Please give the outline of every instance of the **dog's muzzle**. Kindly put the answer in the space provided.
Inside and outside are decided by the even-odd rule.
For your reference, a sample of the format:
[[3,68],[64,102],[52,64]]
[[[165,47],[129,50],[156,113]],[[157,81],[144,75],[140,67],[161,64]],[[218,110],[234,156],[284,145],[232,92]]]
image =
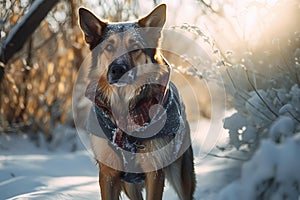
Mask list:
[[127,85],[133,83],[135,78],[135,74],[136,74],[134,69],[125,64],[116,64],[112,63],[109,67],[109,69],[107,75],[107,79],[109,83],[110,84],[118,86],[122,86]]

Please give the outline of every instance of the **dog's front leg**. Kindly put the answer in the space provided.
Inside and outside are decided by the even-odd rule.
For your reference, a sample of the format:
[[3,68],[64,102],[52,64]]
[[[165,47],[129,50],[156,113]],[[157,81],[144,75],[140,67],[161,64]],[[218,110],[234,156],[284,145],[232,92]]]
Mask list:
[[105,165],[100,163],[99,166],[99,182],[101,190],[101,199],[104,200],[118,200],[119,198],[120,193],[121,189],[120,174],[120,172],[109,167]]
[[162,198],[164,186],[165,176],[163,170],[157,170],[159,171],[155,171],[146,173],[145,188],[146,186],[146,200],[161,200]]

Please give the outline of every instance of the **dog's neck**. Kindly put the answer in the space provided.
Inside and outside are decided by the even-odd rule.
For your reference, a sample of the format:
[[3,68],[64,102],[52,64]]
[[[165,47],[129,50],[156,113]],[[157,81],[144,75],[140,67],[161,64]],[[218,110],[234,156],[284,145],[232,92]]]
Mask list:
[[[95,94],[97,95],[91,99],[95,104],[103,110],[106,110],[107,113],[112,122],[118,126],[128,126],[133,128],[136,123],[138,126],[142,126],[146,123],[149,123],[151,120],[149,113],[151,106],[158,104],[163,105],[167,96],[166,94],[168,91],[168,85],[165,86],[157,84],[147,84],[137,89],[133,90],[133,86],[130,86],[132,90],[130,94],[128,87],[118,87],[114,88],[115,90],[111,93],[111,97],[109,100],[105,99],[103,95],[99,92]],[[131,118],[135,116],[138,121],[133,122]],[[89,98],[88,94],[85,95]]]

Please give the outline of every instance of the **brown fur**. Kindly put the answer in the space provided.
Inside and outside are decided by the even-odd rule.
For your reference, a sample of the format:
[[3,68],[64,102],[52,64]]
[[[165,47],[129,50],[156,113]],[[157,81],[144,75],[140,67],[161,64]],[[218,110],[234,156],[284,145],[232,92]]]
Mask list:
[[[92,148],[99,166],[99,183],[101,191],[101,196],[103,200],[112,200],[119,199],[120,193],[123,190],[129,198],[133,200],[138,200],[142,199],[142,188],[145,187],[147,200],[155,200],[162,199],[165,180],[167,178],[177,193],[180,199],[185,200],[193,199],[193,195],[195,188],[195,178],[193,160],[193,152],[191,146],[174,162],[168,166],[163,168],[156,166],[163,166],[163,161],[168,159],[171,155],[164,154],[160,153],[156,154],[151,163],[145,163],[141,157],[137,157],[136,161],[144,171],[146,176],[144,184],[132,184],[121,181],[120,176],[121,172],[108,166],[122,166],[122,160],[117,152],[112,149],[106,139],[91,135],[91,140]],[[135,86],[144,82],[149,78],[149,73],[153,73],[153,71],[147,71],[147,68],[139,68],[136,74],[136,80],[131,84],[120,87],[110,84],[107,79],[108,67],[112,61],[122,55],[124,55],[124,59],[130,59],[130,64],[136,66],[151,63],[153,59],[160,64],[166,64],[159,55],[156,48],[153,58],[140,49],[127,54],[126,51],[143,46],[134,36],[130,31],[126,32],[121,36],[109,30],[109,23],[101,21],[86,9],[80,9],[79,13],[81,27],[85,35],[86,42],[90,45],[92,51],[96,46],[102,42],[101,53],[97,54],[98,59],[96,65],[98,66],[93,66],[89,78],[92,80],[98,80],[98,88],[105,97],[109,105],[114,107],[120,113],[124,110],[123,105],[135,97],[138,92]],[[150,14],[140,19],[133,25],[141,27],[158,27],[162,28],[165,22],[166,5],[162,4],[154,9]],[[168,136],[144,141],[145,150],[139,150],[137,153],[155,152],[166,145],[170,142],[182,142],[180,141],[172,141],[172,137],[166,137]],[[157,47],[159,44],[159,34],[153,41]],[[157,76],[161,76],[165,69],[157,69]],[[186,127],[183,131],[189,135],[189,127],[186,121]],[[128,30],[131,30],[130,24],[124,24],[125,29],[128,25]],[[148,171],[155,166],[159,170],[153,171]],[[107,161],[106,164],[99,162],[102,160]]]

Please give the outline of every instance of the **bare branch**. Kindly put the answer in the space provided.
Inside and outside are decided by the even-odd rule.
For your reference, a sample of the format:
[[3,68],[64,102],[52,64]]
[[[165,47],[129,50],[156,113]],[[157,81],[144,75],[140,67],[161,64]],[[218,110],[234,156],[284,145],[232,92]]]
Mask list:
[[247,79],[250,85],[257,95],[261,100],[263,103],[272,114],[276,117],[278,117],[277,113],[271,109],[271,108],[261,95],[259,93],[254,85],[250,79],[247,68],[245,71],[246,71]]
[[230,156],[224,155],[226,156],[221,156],[216,154],[210,153],[206,154],[213,157],[222,158],[229,159],[241,161],[248,161],[249,159],[250,158],[243,159],[245,158],[241,158]]
[[223,10],[217,10],[214,8],[213,7],[211,3],[208,3],[204,0],[200,0],[198,1],[202,4],[211,11],[211,12],[220,16],[222,16],[225,14],[221,11]]
[[[59,0],[35,0],[29,9],[28,13],[13,27],[0,49],[0,63],[6,64],[12,56],[22,48],[24,44],[36,29],[48,13],[54,6]],[[4,75],[4,68],[0,66],[0,84],[2,80]]]

